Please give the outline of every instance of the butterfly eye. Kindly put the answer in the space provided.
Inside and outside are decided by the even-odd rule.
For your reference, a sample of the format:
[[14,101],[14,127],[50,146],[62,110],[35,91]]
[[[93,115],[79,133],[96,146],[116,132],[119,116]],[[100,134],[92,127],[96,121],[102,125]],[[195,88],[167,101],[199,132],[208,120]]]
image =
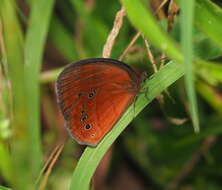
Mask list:
[[87,121],[87,115],[85,115],[81,118],[81,122],[85,121],[86,119]]
[[87,130],[91,129],[91,125],[90,124],[86,124],[85,127],[86,131]]
[[95,93],[96,92],[91,91],[90,93],[89,91],[88,98],[91,99],[94,97]]

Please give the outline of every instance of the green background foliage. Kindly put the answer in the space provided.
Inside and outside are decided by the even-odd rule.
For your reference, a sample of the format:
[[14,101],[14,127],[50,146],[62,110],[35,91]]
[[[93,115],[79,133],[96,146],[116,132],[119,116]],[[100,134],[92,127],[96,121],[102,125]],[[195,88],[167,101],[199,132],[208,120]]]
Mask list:
[[[97,189],[103,189],[107,187],[111,189],[125,188],[120,182],[130,180],[133,189],[211,189],[218,190],[222,188],[220,180],[222,173],[221,156],[222,108],[222,94],[221,90],[222,74],[221,56],[222,52],[222,10],[218,1],[202,0],[176,0],[180,10],[176,15],[172,31],[167,32],[167,17],[157,18],[150,7],[154,1],[136,0],[108,1],[44,0],[33,1],[0,0],[0,128],[0,189],[14,189],[23,190],[38,189],[44,175],[40,172],[45,162],[56,145],[64,139],[67,134],[63,127],[63,120],[57,106],[54,85],[56,78],[66,64],[86,58],[102,57],[103,47],[112,28],[116,13],[123,6],[126,12],[121,29],[112,51],[111,58],[118,59],[133,37],[138,31],[142,34],[122,61],[134,67],[143,68],[147,73],[147,78],[144,82],[135,102],[129,107],[111,131],[105,137],[96,148],[86,147],[82,154],[83,148],[70,138],[66,143],[61,155],[53,168],[47,181],[46,189],[61,189],[80,190],[92,188]],[[144,39],[148,40],[155,59],[159,58],[163,53],[167,56],[164,67],[157,61],[158,70],[155,74],[147,55]],[[106,178],[100,178],[99,183],[91,182],[94,173],[101,160],[112,145],[109,161],[100,165],[108,168],[104,174]],[[122,170],[126,171],[125,178],[120,176]],[[165,14],[170,3],[164,6]],[[98,169],[94,179],[102,171]],[[135,184],[140,184],[140,188],[136,188]],[[134,178],[128,178],[131,173]]]

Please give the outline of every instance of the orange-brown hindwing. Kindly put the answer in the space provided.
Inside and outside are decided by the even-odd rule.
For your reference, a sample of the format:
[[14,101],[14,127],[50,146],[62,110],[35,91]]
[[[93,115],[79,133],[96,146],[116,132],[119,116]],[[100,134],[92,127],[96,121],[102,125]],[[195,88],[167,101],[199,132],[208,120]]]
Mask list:
[[57,81],[57,91],[60,108],[64,116],[67,128],[71,136],[81,144],[85,144],[93,146],[97,145],[100,140],[107,134],[120,117],[125,110],[133,100],[139,89],[139,79],[135,72],[123,63],[109,59],[93,59],[82,62],[78,62],[67,67],[60,75]]

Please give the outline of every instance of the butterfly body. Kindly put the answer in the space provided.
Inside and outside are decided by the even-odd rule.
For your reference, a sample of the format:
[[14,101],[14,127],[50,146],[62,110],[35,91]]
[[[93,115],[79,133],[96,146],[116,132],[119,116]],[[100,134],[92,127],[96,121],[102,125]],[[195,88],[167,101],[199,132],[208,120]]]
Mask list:
[[113,126],[118,120],[126,109],[133,101],[140,88],[141,78],[138,74],[127,65],[114,59],[95,58],[97,59],[89,59],[68,65],[59,76],[56,83],[56,87],[59,105],[65,120],[65,125],[71,135],[78,143],[92,146],[96,146],[107,133],[111,130]]

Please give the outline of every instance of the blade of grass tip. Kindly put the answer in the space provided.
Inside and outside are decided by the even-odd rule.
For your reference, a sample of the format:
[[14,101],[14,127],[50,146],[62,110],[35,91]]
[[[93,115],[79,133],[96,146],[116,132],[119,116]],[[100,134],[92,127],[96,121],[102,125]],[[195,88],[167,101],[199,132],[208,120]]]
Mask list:
[[194,8],[194,0],[187,0],[185,1],[181,1],[181,30],[182,50],[183,50],[185,66],[186,70],[185,81],[185,85],[188,97],[189,103],[190,112],[194,128],[195,133],[199,132],[199,125],[198,112],[197,103],[194,85],[194,81],[193,62],[193,40],[192,42],[193,36],[193,28]]
[[126,111],[121,118],[109,133],[105,137],[95,148],[87,147],[81,157],[74,171],[71,182],[70,190],[89,190],[90,179],[92,178],[94,172],[103,156],[111,145],[115,140],[127,126],[138,113],[150,102],[164,90],[177,80],[184,75],[185,70],[183,64],[175,63],[172,62],[167,64],[150,78],[151,79],[146,81],[143,87],[149,89],[149,94],[145,96],[145,93],[141,93],[138,98],[134,105],[131,105]]
[[25,63],[26,90],[26,100],[28,104],[28,111],[29,117],[28,115],[29,129],[29,143],[30,149],[29,156],[31,164],[30,172],[32,175],[34,181],[35,176],[36,177],[40,170],[42,161],[42,151],[40,137],[40,122],[39,103],[40,105],[39,96],[39,76],[42,60],[43,52],[48,30],[51,15],[54,4],[54,0],[40,0],[32,3],[32,5],[30,17],[24,49]]

